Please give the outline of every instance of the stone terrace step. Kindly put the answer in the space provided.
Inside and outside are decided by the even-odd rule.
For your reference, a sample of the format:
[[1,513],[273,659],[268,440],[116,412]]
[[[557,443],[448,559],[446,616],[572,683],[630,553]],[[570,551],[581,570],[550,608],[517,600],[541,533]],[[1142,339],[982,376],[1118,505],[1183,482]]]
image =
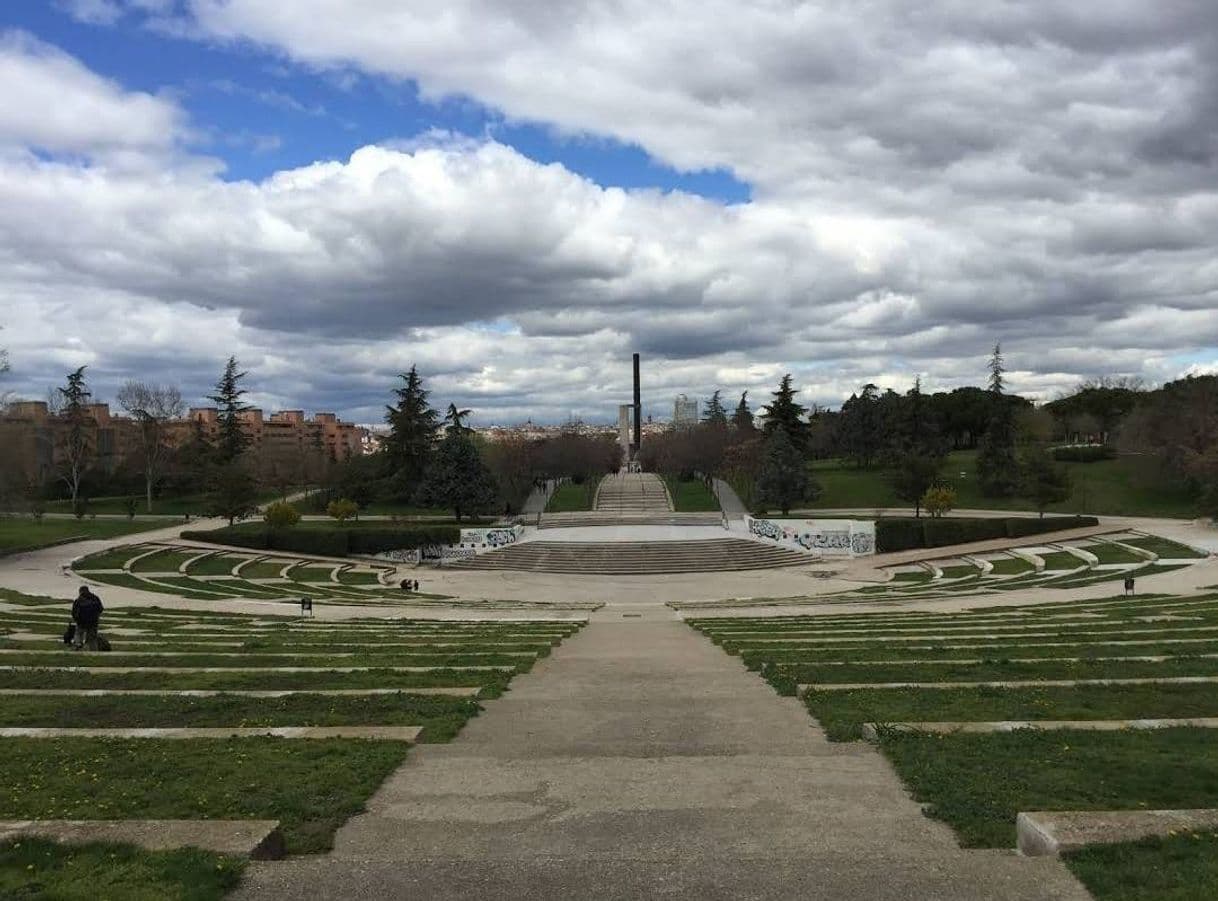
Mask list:
[[538,523],[540,529],[634,525],[696,526],[719,526],[722,521],[721,513],[711,512],[690,513],[670,512],[655,512],[633,513],[599,510],[577,513],[548,513],[541,516]]
[[595,505],[595,510],[623,513],[667,512],[673,510],[664,482],[653,473],[620,473],[605,476],[598,487]]
[[499,570],[515,570],[580,574],[652,574],[751,570],[806,565],[812,561],[809,556],[743,539],[711,539],[707,540],[638,542],[568,542],[528,541],[453,564],[454,569]]

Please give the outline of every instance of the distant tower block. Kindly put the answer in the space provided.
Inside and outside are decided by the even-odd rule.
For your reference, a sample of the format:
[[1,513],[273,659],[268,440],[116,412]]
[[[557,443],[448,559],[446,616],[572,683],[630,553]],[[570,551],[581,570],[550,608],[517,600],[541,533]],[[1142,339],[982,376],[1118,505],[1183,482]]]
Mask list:
[[637,455],[641,441],[641,399],[640,376],[640,357],[639,353],[633,353],[633,398],[634,416],[633,449],[635,455]]
[[618,421],[618,438],[624,461],[628,462],[631,458],[632,445],[630,428],[632,404],[623,404],[619,406]]

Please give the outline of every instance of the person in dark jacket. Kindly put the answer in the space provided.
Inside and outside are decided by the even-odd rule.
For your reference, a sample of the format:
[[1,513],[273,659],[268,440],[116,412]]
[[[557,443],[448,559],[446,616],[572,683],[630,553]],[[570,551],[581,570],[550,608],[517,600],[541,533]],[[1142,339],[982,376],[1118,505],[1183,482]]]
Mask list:
[[71,615],[76,627],[74,638],[74,648],[78,650],[85,648],[91,651],[98,650],[98,632],[100,617],[104,608],[101,599],[86,586],[82,586],[72,606]]

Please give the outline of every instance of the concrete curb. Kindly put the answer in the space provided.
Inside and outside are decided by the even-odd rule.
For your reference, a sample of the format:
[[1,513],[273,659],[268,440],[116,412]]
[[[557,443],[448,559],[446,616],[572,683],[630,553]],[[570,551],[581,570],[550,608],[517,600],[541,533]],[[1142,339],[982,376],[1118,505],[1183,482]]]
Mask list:
[[130,844],[153,851],[194,847],[207,851],[259,860],[280,860],[286,853],[284,838],[276,820],[32,820],[28,821],[0,821],[0,842],[25,837],[35,837],[73,844],[100,842]]
[[299,726],[264,727],[112,728],[56,728],[12,727],[0,728],[0,738],[76,738],[169,739],[173,740],[272,737],[288,739],[311,739],[354,738],[414,742],[422,731],[422,726],[391,726],[364,725],[358,726],[309,727]]
[[1119,731],[1139,729],[1151,730],[1184,727],[1195,728],[1218,729],[1218,717],[1206,718],[1122,720],[1030,721],[865,723],[861,726],[862,737],[869,741],[877,741],[882,730],[912,731],[940,734],[1012,732],[1023,729],[1051,731],[1071,730],[1084,731]]
[[1066,811],[1035,811],[1018,813],[1016,822],[1018,851],[1025,856],[1055,856],[1077,850],[1090,845],[1133,841],[1147,837],[1218,828],[1218,809],[1204,808],[1200,809],[1168,810]]

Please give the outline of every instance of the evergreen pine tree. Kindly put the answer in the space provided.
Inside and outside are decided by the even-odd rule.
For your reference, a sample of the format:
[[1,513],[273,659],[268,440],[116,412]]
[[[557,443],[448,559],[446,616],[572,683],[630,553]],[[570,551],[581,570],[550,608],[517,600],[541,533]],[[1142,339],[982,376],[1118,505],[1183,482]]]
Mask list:
[[765,420],[764,431],[768,438],[777,429],[785,431],[790,442],[801,456],[806,456],[808,433],[808,425],[804,418],[806,409],[795,400],[796,389],[791,385],[791,374],[783,375],[779,388],[773,394],[771,403],[763,406]]
[[54,456],[62,479],[69,489],[73,510],[77,510],[81,482],[92,464],[96,450],[94,433],[96,424],[88,413],[87,405],[91,395],[86,383],[84,373],[86,367],[82,366],[68,375],[66,385],[56,389],[62,402],[60,415],[67,425],[67,429],[56,432],[56,452]]
[[389,470],[400,494],[405,497],[413,496],[423,478],[434,453],[439,426],[437,413],[428,403],[428,392],[424,387],[416,367],[412,366],[409,372],[401,375],[402,385],[394,389],[397,400],[396,405],[386,407],[386,418],[390,431],[385,440],[384,452]]
[[421,505],[452,509],[457,520],[468,514],[476,514],[493,508],[497,500],[497,491],[494,478],[482,460],[476,446],[468,433],[459,429],[450,429],[439,445],[417,496]]
[[981,493],[987,497],[1006,497],[1014,495],[1018,490],[1020,479],[1020,469],[1015,452],[1016,426],[1013,406],[1004,392],[1005,381],[1004,377],[1005,369],[1000,347],[996,344],[989,364],[990,374],[988,389],[990,408],[988,425],[981,439],[976,466],[977,477]]
[[1032,500],[1042,519],[1047,506],[1068,500],[1072,492],[1072,488],[1069,474],[1064,467],[1054,461],[1048,452],[1044,448],[1032,450],[1025,454],[1022,463],[1021,493]]
[[897,497],[915,505],[915,516],[920,516],[922,500],[927,490],[938,484],[945,453],[938,431],[921,389],[920,375],[905,399],[903,423],[892,450],[896,458],[896,465],[892,477],[892,486]]
[[766,440],[759,472],[756,481],[756,499],[762,507],[778,507],[785,516],[794,504],[806,500],[813,500],[819,493],[821,487],[810,477],[804,457],[794,445],[785,429],[775,427]]
[[721,391],[717,389],[713,393],[706,405],[703,421],[706,425],[720,429],[726,429],[728,425],[728,420],[726,412],[721,400]]
[[468,409],[458,409],[454,403],[450,403],[444,419],[444,428],[446,435],[455,432],[469,434],[474,430],[464,425],[464,421],[472,414],[472,410]]
[[748,391],[744,391],[733,413],[731,420],[732,427],[739,433],[746,434],[753,432],[755,428],[754,417],[747,400]]
[[240,414],[251,408],[240,400],[248,392],[239,385],[247,373],[238,371],[237,360],[230,356],[223,373],[216,386],[216,393],[207,397],[217,405],[219,433],[215,451],[215,460],[223,467],[237,460],[251,443],[251,437],[245,430]]
[[884,440],[878,387],[871,382],[862,387],[862,394],[854,394],[843,404],[840,415],[839,441],[843,454],[861,468],[870,468],[883,451]]

